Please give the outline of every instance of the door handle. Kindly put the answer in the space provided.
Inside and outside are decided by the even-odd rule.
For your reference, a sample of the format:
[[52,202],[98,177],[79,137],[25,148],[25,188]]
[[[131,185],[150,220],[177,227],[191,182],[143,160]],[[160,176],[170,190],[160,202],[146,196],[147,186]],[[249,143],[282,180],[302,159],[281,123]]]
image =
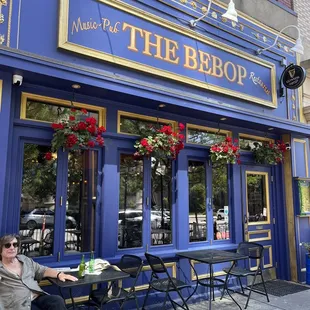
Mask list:
[[244,215],[244,224],[247,224],[248,223],[248,219],[246,215]]

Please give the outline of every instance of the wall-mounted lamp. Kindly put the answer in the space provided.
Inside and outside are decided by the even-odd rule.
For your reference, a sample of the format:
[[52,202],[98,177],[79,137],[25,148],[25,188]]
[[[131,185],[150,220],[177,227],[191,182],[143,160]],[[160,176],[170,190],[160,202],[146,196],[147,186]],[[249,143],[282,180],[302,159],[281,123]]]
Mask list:
[[[227,11],[221,16],[233,21],[238,22],[238,18],[237,17],[238,15],[235,9],[235,5],[233,1],[234,0],[230,0]],[[198,22],[206,17],[209,13],[211,8],[212,0],[210,0],[209,3],[207,10],[202,16],[197,19],[190,20],[189,23],[192,28],[195,28]]]
[[265,51],[270,49],[275,46],[279,38],[279,35],[285,30],[290,27],[295,28],[298,30],[298,37],[296,41],[296,43],[290,50],[292,51],[300,54],[303,55],[304,51],[304,49],[301,38],[300,30],[297,26],[293,25],[288,25],[281,30],[277,36],[273,44],[263,49],[258,49],[256,52],[257,55],[259,55]]

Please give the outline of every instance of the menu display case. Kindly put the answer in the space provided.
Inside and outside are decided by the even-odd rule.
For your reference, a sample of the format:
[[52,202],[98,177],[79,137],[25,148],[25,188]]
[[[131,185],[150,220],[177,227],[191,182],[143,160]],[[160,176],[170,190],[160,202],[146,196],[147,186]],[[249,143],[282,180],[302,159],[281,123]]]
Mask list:
[[297,215],[304,216],[310,216],[310,178],[295,178],[295,183],[297,206]]

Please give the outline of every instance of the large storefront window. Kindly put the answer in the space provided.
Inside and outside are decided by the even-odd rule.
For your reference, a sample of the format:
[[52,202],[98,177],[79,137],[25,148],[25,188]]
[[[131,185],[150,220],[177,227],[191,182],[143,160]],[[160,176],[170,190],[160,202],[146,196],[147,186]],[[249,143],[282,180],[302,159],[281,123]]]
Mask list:
[[126,248],[141,247],[142,245],[143,212],[143,160],[135,160],[132,155],[121,154],[120,159],[120,179],[119,202],[118,237],[118,248]]
[[[59,159],[56,153],[52,154],[52,159],[47,160],[44,155],[51,150],[49,146],[27,143],[24,143],[22,189],[20,215],[21,252],[28,256],[51,256],[56,252],[70,254],[74,254],[82,252],[89,252],[95,249],[95,231],[96,223],[95,214],[98,164],[97,151],[85,151],[77,152],[70,151],[67,158],[64,152]],[[62,190],[64,186],[56,186],[56,181],[61,182],[67,179],[67,203],[64,198],[65,194]],[[58,169],[58,164],[64,166],[67,161],[69,170]],[[59,244],[64,246],[63,252],[59,248]]]
[[151,176],[152,180],[151,189],[151,244],[155,245],[172,244],[172,229],[171,225],[172,205],[172,177],[171,160],[167,159],[159,159],[152,157],[151,160]]
[[228,176],[227,165],[213,165],[212,170],[212,192],[213,214],[214,240],[221,240],[230,239],[230,225],[229,221],[230,215],[229,216],[230,210],[228,202]]
[[189,195],[189,242],[206,241],[207,239],[207,226],[206,203],[206,171],[204,162],[196,161],[189,161],[188,166]]

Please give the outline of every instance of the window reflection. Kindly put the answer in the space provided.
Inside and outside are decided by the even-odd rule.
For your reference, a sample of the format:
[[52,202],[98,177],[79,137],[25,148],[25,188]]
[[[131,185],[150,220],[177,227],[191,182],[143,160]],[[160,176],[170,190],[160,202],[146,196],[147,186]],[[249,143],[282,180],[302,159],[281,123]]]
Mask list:
[[207,228],[206,205],[206,171],[205,166],[203,162],[195,161],[189,161],[188,166],[189,193],[189,242],[206,241],[207,239]]
[[267,197],[268,193],[267,186],[267,175],[265,174],[247,173],[247,195],[248,217],[248,222],[263,222],[268,221],[268,216]]
[[119,217],[118,234],[119,238],[118,243],[118,248],[125,248],[142,247],[142,235],[143,213],[143,160],[135,160],[132,155],[121,154],[120,161],[120,180],[119,203]]
[[151,162],[152,167],[151,170],[152,183],[151,198],[151,245],[158,245],[169,244],[172,242],[171,223],[172,192],[172,177],[171,160],[167,159],[160,159],[152,157]]
[[214,240],[221,240],[230,238],[230,229],[229,216],[230,210],[228,202],[228,173],[226,164],[216,164],[212,166],[212,192],[213,214],[213,222],[214,236]]
[[21,253],[31,257],[52,255],[53,251],[54,219],[56,188],[56,174],[57,166],[56,153],[51,160],[45,160],[45,154],[50,151],[50,147],[42,145],[32,144],[25,144],[23,154],[23,166],[22,189],[20,215],[20,221],[21,249]]
[[69,151],[68,164],[68,179],[67,192],[65,241],[65,251],[67,254],[71,252],[88,252],[94,250],[95,240],[95,226],[96,220],[95,215],[96,201],[98,161],[97,156],[98,156],[97,151],[89,150],[82,150],[78,152],[74,151]]

